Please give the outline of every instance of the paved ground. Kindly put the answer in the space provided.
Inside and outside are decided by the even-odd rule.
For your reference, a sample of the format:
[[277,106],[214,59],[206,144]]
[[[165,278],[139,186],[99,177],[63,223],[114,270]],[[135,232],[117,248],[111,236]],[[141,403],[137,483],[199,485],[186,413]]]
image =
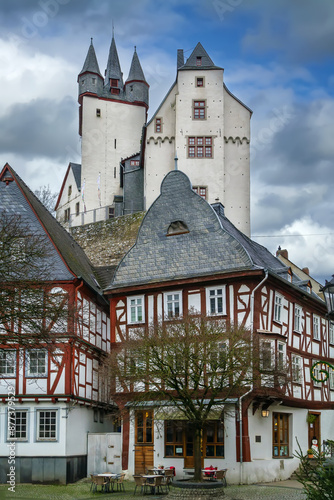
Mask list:
[[226,500],[262,500],[266,499],[271,500],[305,500],[305,494],[303,493],[302,486],[297,480],[287,480],[271,483],[266,483],[244,486],[228,486],[225,491],[226,495],[225,496]]

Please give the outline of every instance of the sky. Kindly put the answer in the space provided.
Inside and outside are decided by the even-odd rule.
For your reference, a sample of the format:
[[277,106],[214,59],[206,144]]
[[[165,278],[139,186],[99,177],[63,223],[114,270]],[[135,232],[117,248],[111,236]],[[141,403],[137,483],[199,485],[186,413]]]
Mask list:
[[150,85],[150,115],[153,114],[175,79],[177,49],[183,48],[187,58],[198,42],[202,44],[215,64],[224,68],[224,81],[230,91],[252,109],[251,130],[251,231],[253,239],[275,253],[279,245],[288,250],[290,259],[300,267],[308,267],[312,276],[322,283],[334,273],[334,211],[333,207],[334,161],[334,4],[332,0],[179,0],[0,0],[0,166],[8,162],[33,190],[48,184],[52,191],[59,191],[69,161],[80,162],[80,142],[78,132],[77,76],[82,68],[92,36],[102,75],[106,66],[113,26],[121,66],[126,80],[135,45],[147,80]]

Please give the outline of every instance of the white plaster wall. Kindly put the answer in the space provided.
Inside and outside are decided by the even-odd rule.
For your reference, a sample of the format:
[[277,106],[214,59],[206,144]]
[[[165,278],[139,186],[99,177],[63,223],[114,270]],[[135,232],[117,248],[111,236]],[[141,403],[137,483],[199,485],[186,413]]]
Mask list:
[[[94,422],[94,410],[93,408],[80,405],[76,405],[68,412],[66,432],[66,455],[78,455],[87,454],[87,433],[102,433],[111,432],[113,429],[111,420],[104,416],[104,423]],[[97,417],[100,417],[99,412]]]
[[[70,208],[71,222],[77,225],[75,222],[76,219],[80,219],[80,216],[76,217],[75,212],[76,214],[76,210],[75,206],[78,201],[80,203],[80,194],[72,171],[70,168],[66,181],[58,207],[57,212],[57,220],[64,220],[64,211],[68,208]],[[68,187],[72,185],[72,192],[70,196],[68,196]],[[82,210],[81,204],[80,205],[80,213]]]
[[[139,151],[142,128],[146,118],[146,108],[112,100],[98,99],[84,96],[82,107],[82,183],[85,178],[85,191],[84,195],[87,212],[99,206],[97,179],[100,171],[101,201],[101,207],[113,204],[114,195],[121,195],[119,171],[120,160]],[[101,116],[97,118],[96,113],[97,108],[101,110]],[[116,167],[116,177],[113,175]]]

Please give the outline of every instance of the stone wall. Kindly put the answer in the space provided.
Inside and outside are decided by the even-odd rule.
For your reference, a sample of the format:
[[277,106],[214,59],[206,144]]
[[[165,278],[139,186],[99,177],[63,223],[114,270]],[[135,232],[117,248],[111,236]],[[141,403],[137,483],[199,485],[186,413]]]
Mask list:
[[116,265],[130,248],[135,243],[139,227],[144,215],[144,211],[139,213],[123,216],[87,225],[70,228],[70,232],[73,237],[85,252],[94,266],[103,266]]

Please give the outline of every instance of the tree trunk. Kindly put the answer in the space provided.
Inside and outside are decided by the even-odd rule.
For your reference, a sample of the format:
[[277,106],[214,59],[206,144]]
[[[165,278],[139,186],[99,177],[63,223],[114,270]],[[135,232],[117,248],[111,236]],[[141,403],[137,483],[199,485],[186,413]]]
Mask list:
[[196,481],[200,481],[202,477],[202,471],[201,473],[202,463],[202,451],[201,447],[202,443],[202,429],[195,429],[194,444],[194,480]]

